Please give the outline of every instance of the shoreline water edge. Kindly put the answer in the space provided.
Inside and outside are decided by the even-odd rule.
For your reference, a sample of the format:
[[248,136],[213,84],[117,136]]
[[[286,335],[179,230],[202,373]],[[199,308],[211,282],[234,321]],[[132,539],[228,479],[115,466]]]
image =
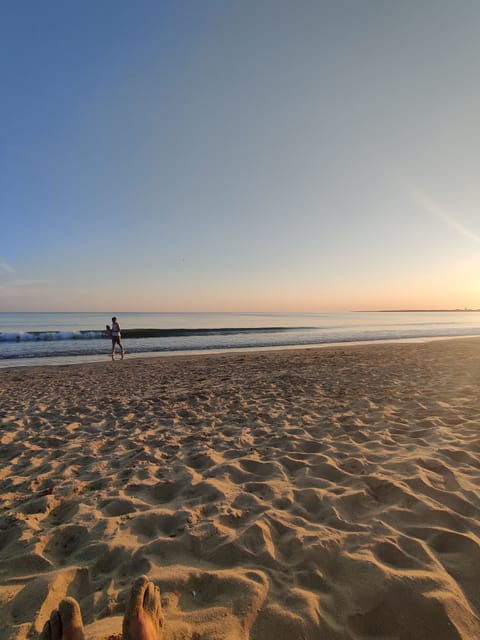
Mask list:
[[[480,312],[382,312],[327,313],[317,314],[287,314],[183,313],[179,314],[159,313],[126,313],[121,315],[122,335],[129,356],[145,356],[181,353],[220,352],[232,350],[254,350],[272,348],[288,348],[363,343],[422,340],[480,335]],[[109,334],[104,330],[106,314],[92,313],[69,314],[65,313],[37,314],[0,313],[0,368],[15,366],[33,366],[40,362],[47,364],[100,361],[109,348]]]

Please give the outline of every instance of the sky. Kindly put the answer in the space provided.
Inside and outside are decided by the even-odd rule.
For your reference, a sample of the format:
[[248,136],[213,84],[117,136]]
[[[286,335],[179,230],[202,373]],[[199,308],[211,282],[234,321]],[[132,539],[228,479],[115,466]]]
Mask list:
[[226,0],[25,0],[0,3],[0,311],[315,311],[480,307],[480,37],[480,4],[475,0]]

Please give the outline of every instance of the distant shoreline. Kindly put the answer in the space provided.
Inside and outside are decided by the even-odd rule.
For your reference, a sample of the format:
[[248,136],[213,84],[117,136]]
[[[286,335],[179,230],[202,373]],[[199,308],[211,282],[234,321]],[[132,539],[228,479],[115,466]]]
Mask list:
[[480,309],[475,309],[466,308],[462,309],[391,309],[367,310],[358,310],[357,313],[432,313],[471,312],[480,312]]

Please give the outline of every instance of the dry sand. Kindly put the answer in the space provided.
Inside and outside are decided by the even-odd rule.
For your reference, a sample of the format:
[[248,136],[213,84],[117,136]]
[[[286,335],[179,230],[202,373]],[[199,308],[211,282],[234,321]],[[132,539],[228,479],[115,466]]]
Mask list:
[[89,639],[119,633],[128,592],[133,579],[144,572],[161,588],[168,638],[276,640],[370,639],[435,640],[480,638],[480,339],[439,342],[129,360],[114,363],[0,370],[0,496],[0,639],[35,638],[58,601],[67,594],[80,602]]

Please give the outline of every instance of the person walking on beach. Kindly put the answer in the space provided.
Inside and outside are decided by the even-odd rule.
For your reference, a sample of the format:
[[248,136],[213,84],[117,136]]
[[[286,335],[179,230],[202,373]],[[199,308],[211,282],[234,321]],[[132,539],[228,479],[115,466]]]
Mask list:
[[121,358],[123,361],[125,351],[123,345],[121,341],[121,329],[116,317],[112,317],[112,325],[110,328],[107,324],[107,330],[109,330],[111,335],[112,343],[112,348],[111,355],[112,361],[115,360],[115,348],[118,343],[121,353]]

